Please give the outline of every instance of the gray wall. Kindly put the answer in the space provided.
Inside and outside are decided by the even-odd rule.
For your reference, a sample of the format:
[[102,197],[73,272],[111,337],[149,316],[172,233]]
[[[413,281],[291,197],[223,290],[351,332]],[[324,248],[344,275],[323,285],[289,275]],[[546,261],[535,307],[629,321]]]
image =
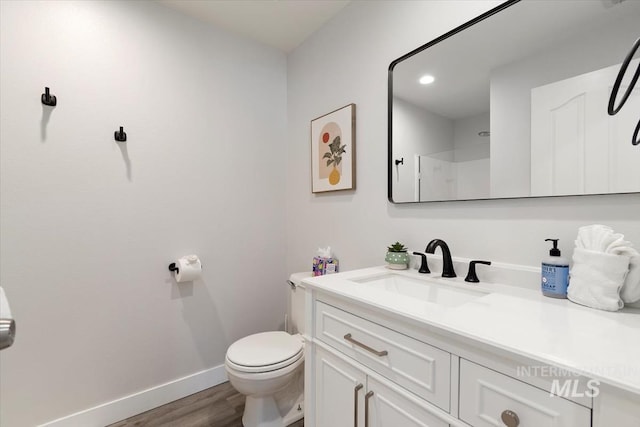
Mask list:
[[[152,2],[35,2],[1,1],[1,105],[1,249],[0,282],[7,293],[19,326],[16,345],[0,354],[0,426],[32,426],[222,364],[227,346],[240,336],[281,327],[286,307],[284,213],[286,163],[281,150],[286,131],[286,56],[281,52],[231,36]],[[173,259],[191,252],[200,255],[205,269],[202,280],[176,286],[166,267]],[[58,97],[58,105],[49,115],[39,101],[45,85]],[[129,140],[120,146],[114,141],[113,132],[123,124]]]
[[[386,245],[399,240],[413,248],[424,249],[428,241],[436,237],[445,239],[456,256],[535,266],[548,254],[546,237],[558,237],[564,255],[570,257],[578,226],[594,223],[606,223],[640,246],[640,195],[602,196],[436,203],[417,205],[393,205],[386,201],[387,181],[387,70],[391,61],[497,4],[498,2],[438,1],[354,2],[288,57],[288,132],[289,160],[287,171],[287,266],[290,271],[308,268],[315,247],[325,244],[334,247],[343,269],[351,269],[383,264]],[[350,192],[311,195],[308,182],[309,170],[309,120],[350,102],[357,103],[357,190]]]

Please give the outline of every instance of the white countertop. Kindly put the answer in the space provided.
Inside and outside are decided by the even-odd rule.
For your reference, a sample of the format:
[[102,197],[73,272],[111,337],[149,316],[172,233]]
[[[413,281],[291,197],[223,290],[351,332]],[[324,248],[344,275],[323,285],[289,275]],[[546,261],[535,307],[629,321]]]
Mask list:
[[[420,274],[415,270],[389,270],[382,266],[305,279],[304,283],[307,287],[371,306],[387,312],[468,338],[544,363],[566,369],[640,395],[640,309],[626,308],[617,312],[607,312],[578,305],[568,300],[544,297],[540,292],[513,286],[486,283],[474,284],[466,283],[462,278],[448,279],[439,278],[437,274]],[[436,279],[446,285],[467,289],[480,289],[491,293],[459,306],[449,308],[382,290],[372,289],[365,284],[353,282],[349,279],[390,272],[410,277]]]

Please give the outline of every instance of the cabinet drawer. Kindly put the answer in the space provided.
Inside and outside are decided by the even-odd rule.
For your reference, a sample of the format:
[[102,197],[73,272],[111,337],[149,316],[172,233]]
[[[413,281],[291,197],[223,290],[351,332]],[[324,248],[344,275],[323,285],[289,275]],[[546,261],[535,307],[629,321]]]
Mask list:
[[377,324],[321,302],[317,300],[315,314],[315,337],[323,342],[358,361],[371,369],[448,412],[450,401],[450,354],[446,352]]
[[589,427],[591,423],[591,413],[590,409],[556,396],[552,396],[547,392],[502,374],[463,359],[460,359],[460,390],[459,411],[460,419],[475,427],[506,425],[501,419],[503,411],[511,411],[514,415],[509,416],[513,421],[517,416],[519,427]]

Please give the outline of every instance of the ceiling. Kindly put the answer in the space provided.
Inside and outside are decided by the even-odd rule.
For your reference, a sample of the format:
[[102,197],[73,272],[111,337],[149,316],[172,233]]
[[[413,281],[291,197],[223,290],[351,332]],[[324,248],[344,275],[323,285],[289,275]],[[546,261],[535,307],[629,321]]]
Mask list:
[[234,33],[276,48],[288,53],[297,47],[308,37],[327,22],[348,4],[351,0],[156,0],[161,4]]
[[[393,95],[428,111],[453,120],[474,116],[489,111],[490,101],[490,81],[492,74],[507,66],[548,51],[571,40],[592,40],[594,34],[600,34],[599,40],[606,41],[615,28],[623,29],[640,14],[640,1],[617,1],[613,0],[591,1],[576,0],[555,2],[531,0],[520,2],[489,18],[399,63],[393,70]],[[418,79],[425,74],[433,75],[436,80],[433,84],[425,86],[418,84]],[[625,45],[620,47],[622,53],[617,56],[621,62],[629,47]],[[583,54],[586,62],[592,56],[587,49]],[[556,65],[570,69],[568,65],[560,60]]]

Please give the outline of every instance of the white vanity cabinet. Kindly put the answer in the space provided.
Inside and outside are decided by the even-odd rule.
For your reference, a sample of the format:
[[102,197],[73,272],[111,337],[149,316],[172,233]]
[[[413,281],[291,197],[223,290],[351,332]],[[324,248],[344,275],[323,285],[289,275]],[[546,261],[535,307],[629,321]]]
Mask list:
[[[631,309],[615,313],[593,310],[567,301],[545,298],[535,289],[488,282],[472,287],[461,280],[428,277],[415,271],[390,271],[383,266],[306,279],[305,427],[400,427],[429,426],[476,427],[640,427],[640,312]],[[528,274],[538,281],[539,271],[505,268],[500,271],[506,284],[526,280]]]
[[429,407],[423,400],[382,379],[367,374],[352,363],[320,347],[316,347],[314,351],[315,373],[315,424],[306,418],[305,425],[314,425],[318,427],[360,426],[373,427],[391,426],[396,427],[446,427],[450,425],[433,414],[434,409]]
[[427,342],[423,337],[414,337],[407,333],[401,321],[366,316],[356,307],[316,292],[308,300],[311,314],[306,319],[312,324],[306,329],[312,333],[307,348],[307,386],[305,427],[443,427],[447,426],[464,427],[504,426],[537,427],[591,427],[592,411],[590,407],[559,397],[550,395],[549,391],[521,381],[470,360],[468,354],[458,355]]

